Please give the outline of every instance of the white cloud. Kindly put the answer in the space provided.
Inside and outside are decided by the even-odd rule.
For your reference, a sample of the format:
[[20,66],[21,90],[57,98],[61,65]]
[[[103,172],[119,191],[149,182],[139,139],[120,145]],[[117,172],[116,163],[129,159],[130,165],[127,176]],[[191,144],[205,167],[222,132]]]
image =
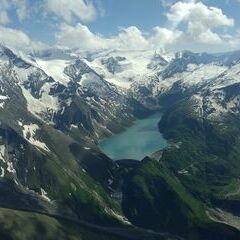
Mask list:
[[194,1],[188,2],[179,1],[170,7],[170,9],[167,15],[168,20],[172,22],[174,28],[176,28],[182,23],[187,25],[187,33],[191,36],[194,41],[202,43],[214,44],[222,41],[221,36],[214,31],[215,28],[220,27],[230,27],[234,26],[234,21],[232,18],[228,18],[222,11],[221,9],[214,7],[209,7],[201,2],[194,3]]
[[4,25],[9,23],[10,21],[8,14],[8,9],[9,11],[10,6],[9,2],[6,0],[0,0],[0,24],[3,24]]
[[21,21],[25,19],[27,16],[27,4],[26,0],[0,0],[0,24],[5,25],[9,23],[10,23],[9,11],[12,9],[14,9],[15,10],[19,20]]
[[108,45],[111,45],[111,39],[108,39],[104,38],[97,34],[92,33],[88,28],[88,27],[79,23],[74,27],[67,24],[62,24],[60,27],[60,31],[56,34],[57,44],[60,45],[67,46],[71,48],[80,48],[86,50],[95,50],[100,49],[107,48]]
[[8,15],[6,11],[2,11],[1,9],[0,14],[0,24],[6,25],[6,24],[10,22]]
[[23,47],[24,48],[29,45],[31,41],[28,36],[24,33],[22,31],[8,28],[2,27],[0,25],[0,42],[7,45],[16,47],[15,46],[19,45],[19,47]]
[[44,48],[47,46],[40,42],[34,42],[23,32],[19,30],[8,28],[1,26],[0,27],[0,43],[3,44],[3,45],[15,50],[26,51],[30,51],[34,49],[39,49]]
[[225,26],[232,26],[234,23],[233,19],[229,18],[225,15],[223,13],[221,9],[219,8],[213,7],[209,7],[201,2],[194,3],[196,2],[193,1],[189,2],[185,2],[179,1],[178,2],[172,5],[170,9],[170,11],[167,15],[168,19],[172,21],[172,22],[176,22],[178,23],[182,21],[184,21],[189,22],[187,21],[197,22],[201,21],[203,25],[204,24],[209,24],[210,27]]
[[83,22],[87,22],[91,21],[95,19],[97,14],[97,11],[95,7],[91,1],[87,0],[45,0],[45,4],[48,11],[52,12],[57,16],[62,19],[69,24],[75,21],[73,20],[75,19],[79,20]]
[[27,4],[26,0],[16,0],[15,3],[17,7],[16,12],[19,20],[22,21],[25,19],[26,19],[27,15]]
[[115,41],[118,47],[119,48],[123,49],[140,50],[149,48],[149,43],[148,41],[141,31],[135,26],[131,26],[127,28],[122,28],[120,29],[120,33],[115,37]]
[[169,47],[176,43],[178,41],[183,37],[183,32],[178,30],[172,30],[165,28],[159,27],[155,27],[153,30],[154,33],[152,35],[149,40],[153,48],[164,48]]
[[82,50],[114,49],[129,50],[140,50],[162,48],[170,47],[172,45],[176,43],[176,41],[180,40],[183,34],[181,31],[176,30],[174,31],[159,27],[155,27],[150,34],[148,33],[144,33],[139,29],[135,26],[131,26],[127,28],[120,28],[118,34],[109,38],[107,38],[99,34],[96,34],[90,31],[88,27],[79,23],[75,27],[67,24],[60,25],[59,31],[56,35],[57,44],[71,48],[78,48]]
[[60,31],[56,35],[57,42],[59,46],[60,45],[67,46],[71,48],[79,48],[83,50],[88,50],[107,49],[111,48],[120,49],[130,49],[132,50],[137,49],[145,49],[149,47],[149,43],[142,33],[137,27],[133,26],[126,28],[121,28],[119,34],[110,38],[103,37],[99,34],[92,33],[87,26],[78,23],[75,27],[65,24],[60,25]]
[[227,43],[225,47],[228,49],[230,48],[231,49],[236,49],[240,50],[240,29],[237,31],[236,32],[235,36],[229,35],[223,36],[225,37],[227,41],[226,41]]

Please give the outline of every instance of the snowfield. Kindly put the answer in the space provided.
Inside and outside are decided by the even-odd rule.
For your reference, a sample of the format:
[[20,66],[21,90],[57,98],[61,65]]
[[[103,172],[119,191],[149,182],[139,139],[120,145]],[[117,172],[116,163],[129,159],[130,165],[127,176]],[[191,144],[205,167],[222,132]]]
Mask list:
[[50,152],[49,148],[47,147],[45,143],[38,140],[36,136],[36,132],[39,130],[39,126],[35,124],[30,124],[28,125],[22,125],[23,127],[23,135],[26,140],[33,145],[43,150]]
[[46,60],[36,59],[37,64],[45,73],[53,78],[57,81],[66,86],[67,86],[68,82],[69,82],[69,78],[64,72],[65,67],[69,65],[70,63],[70,61],[66,60]]

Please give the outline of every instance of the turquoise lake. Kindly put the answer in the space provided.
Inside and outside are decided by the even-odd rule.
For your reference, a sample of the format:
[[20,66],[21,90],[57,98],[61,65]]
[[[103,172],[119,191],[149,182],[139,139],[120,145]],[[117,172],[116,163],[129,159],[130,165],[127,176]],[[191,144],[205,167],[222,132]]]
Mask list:
[[155,152],[164,148],[167,146],[167,142],[159,131],[158,128],[158,123],[161,118],[161,113],[157,113],[144,119],[136,120],[133,126],[128,128],[124,132],[114,135],[99,142],[99,148],[108,156],[114,160],[127,159],[131,159],[142,160],[146,156],[148,156]]

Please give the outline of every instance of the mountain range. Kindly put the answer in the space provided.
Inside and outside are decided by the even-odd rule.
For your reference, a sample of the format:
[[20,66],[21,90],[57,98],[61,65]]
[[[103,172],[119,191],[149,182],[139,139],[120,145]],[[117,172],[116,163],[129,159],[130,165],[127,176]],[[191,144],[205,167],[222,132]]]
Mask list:
[[[14,51],[1,44],[0,49],[0,200],[1,223],[0,236],[5,239],[53,239],[56,234],[62,239],[191,239],[203,240],[240,239],[240,193],[239,189],[240,159],[240,52],[212,54],[184,51],[175,53],[169,52],[105,50],[91,52],[58,48],[52,48],[27,54]],[[136,119],[146,117],[159,110],[164,114],[159,124],[159,129],[170,144],[157,158],[147,156],[141,161],[128,160],[114,161],[104,154],[98,147],[98,143],[101,139],[121,132],[133,124]],[[21,228],[28,226],[21,234]]]

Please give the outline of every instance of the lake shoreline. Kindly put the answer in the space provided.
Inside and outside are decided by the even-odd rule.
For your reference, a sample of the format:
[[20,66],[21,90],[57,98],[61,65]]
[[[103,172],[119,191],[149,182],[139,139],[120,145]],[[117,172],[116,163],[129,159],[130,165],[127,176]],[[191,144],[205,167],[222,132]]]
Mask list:
[[158,111],[145,118],[141,119],[136,119],[131,127],[127,128],[126,130],[122,132],[103,139],[98,142],[98,146],[101,151],[109,157],[116,161],[122,159],[131,159],[141,161],[144,157],[149,156],[155,152],[163,149],[167,147],[167,141],[162,135],[159,130],[158,125],[160,121],[162,116],[162,112]]

